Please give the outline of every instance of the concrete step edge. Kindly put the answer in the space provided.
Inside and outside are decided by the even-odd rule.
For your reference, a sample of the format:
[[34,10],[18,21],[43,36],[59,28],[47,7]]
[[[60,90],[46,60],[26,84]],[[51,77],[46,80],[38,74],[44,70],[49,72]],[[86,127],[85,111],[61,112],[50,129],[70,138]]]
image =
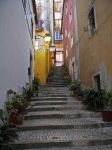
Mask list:
[[89,123],[91,124],[87,123],[89,124],[76,124],[78,125],[70,124],[60,124],[56,125],[48,124],[40,125],[32,126],[34,125],[30,126],[26,126],[22,125],[24,126],[19,126],[17,127],[18,131],[22,131],[37,130],[44,130],[49,129],[47,130],[55,129],[53,130],[58,129],[77,129],[92,128],[98,128],[111,127],[112,125],[112,123]]
[[79,139],[81,140],[69,141],[70,140],[66,141],[67,140],[63,141],[56,140],[46,141],[48,140],[44,141],[40,141],[30,142],[32,143],[28,142],[20,143],[10,144],[13,146],[17,149],[21,149],[22,150],[22,149],[37,148],[45,148],[60,147],[76,147],[91,146],[96,146],[107,145],[112,144],[112,139],[101,139],[103,140],[99,139],[95,139],[91,140],[87,139],[83,140]]

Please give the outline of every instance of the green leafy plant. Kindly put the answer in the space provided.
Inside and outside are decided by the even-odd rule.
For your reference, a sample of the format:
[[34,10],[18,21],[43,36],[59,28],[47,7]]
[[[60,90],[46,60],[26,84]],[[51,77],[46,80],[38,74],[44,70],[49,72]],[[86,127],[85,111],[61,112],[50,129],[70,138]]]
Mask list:
[[75,80],[70,83],[70,88],[68,89],[73,90],[80,90],[81,86],[81,82],[77,80]]
[[30,87],[27,88],[23,87],[23,95],[27,100],[27,98],[31,98],[33,95],[33,89]]
[[39,81],[40,80],[36,77],[34,77],[34,80],[32,82],[32,87],[33,91],[38,93]]
[[104,91],[103,90],[97,91],[96,91],[93,89],[89,89],[86,94],[85,96],[86,98],[85,102],[89,107],[89,108],[93,110],[102,109],[103,107],[103,99]]
[[104,109],[109,110],[111,110],[112,112],[112,90],[108,91],[105,90],[104,94],[103,95],[103,101]]
[[8,122],[8,118],[9,118],[7,113],[5,111],[1,110],[0,111],[0,124],[1,122],[0,127],[0,149],[3,150],[16,150],[14,148],[9,142],[15,138],[16,136],[17,138],[16,130],[16,126],[13,124],[9,124]]
[[14,109],[18,109],[19,113],[22,113],[25,108],[26,104],[26,101],[24,97],[20,95],[16,95],[16,96],[12,98],[12,102],[11,102]]

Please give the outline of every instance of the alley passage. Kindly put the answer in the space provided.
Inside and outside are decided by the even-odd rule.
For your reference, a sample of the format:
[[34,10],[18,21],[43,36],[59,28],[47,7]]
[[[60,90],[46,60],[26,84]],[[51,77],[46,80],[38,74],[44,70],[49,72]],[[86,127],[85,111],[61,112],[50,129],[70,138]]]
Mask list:
[[33,97],[31,103],[35,105],[31,109],[31,107],[27,108],[27,112],[24,116],[24,121],[23,125],[19,127],[18,135],[18,139],[16,139],[15,144],[20,150],[24,149],[31,150],[112,150],[112,123],[105,123],[102,121],[101,114],[86,110],[84,105],[78,100],[75,98],[70,96],[70,92],[67,86],[67,84],[63,79],[63,77],[61,71],[61,67],[56,67],[52,82],[43,87],[40,87],[39,92],[39,97]]

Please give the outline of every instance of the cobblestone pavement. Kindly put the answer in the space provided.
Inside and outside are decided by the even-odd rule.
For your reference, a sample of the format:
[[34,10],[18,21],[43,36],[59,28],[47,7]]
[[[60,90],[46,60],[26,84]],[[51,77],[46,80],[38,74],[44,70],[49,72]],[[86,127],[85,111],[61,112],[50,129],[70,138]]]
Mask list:
[[[31,105],[33,105],[33,107],[29,106],[27,109],[27,113],[25,115],[25,119],[22,125],[18,127],[19,131],[17,132],[19,137],[15,140],[15,144],[19,147],[16,149],[23,150],[23,149],[30,150],[112,150],[112,122],[110,123],[103,122],[101,117],[101,113],[97,112],[93,112],[85,109],[87,108],[76,98],[70,96],[70,92],[68,88],[69,87],[61,87],[61,83],[63,86],[64,82],[64,81],[60,83],[59,76],[61,80],[62,78],[61,73],[57,73],[60,69],[57,68],[57,72],[54,77],[54,81],[52,82],[51,86],[47,85],[42,87],[39,87],[39,97],[33,97],[32,100]],[[58,87],[54,87],[55,82],[58,82],[60,86]],[[69,143],[70,142],[69,146],[65,143]],[[72,127],[70,126],[68,125],[72,125]],[[58,128],[55,127],[58,126]]]
[[75,148],[77,147],[67,148],[46,148],[32,149],[26,149],[29,150],[112,150],[112,145],[105,145],[101,146],[94,146],[88,147],[90,146],[86,147],[81,148],[83,147],[79,147]]
[[69,141],[73,140],[74,141],[78,139],[78,140],[80,139],[84,140],[82,139],[100,139],[98,138],[103,139],[112,139],[112,127],[108,127],[106,128],[90,129],[66,129],[68,130],[64,129],[65,130],[61,129],[61,131],[59,130],[51,130],[35,131],[36,130],[32,131],[22,131],[18,133],[18,138],[16,142],[27,142],[38,141],[36,140],[41,141],[47,141],[45,140],[51,141],[51,140],[55,141],[60,140],[58,141],[62,140],[65,141],[69,140]]

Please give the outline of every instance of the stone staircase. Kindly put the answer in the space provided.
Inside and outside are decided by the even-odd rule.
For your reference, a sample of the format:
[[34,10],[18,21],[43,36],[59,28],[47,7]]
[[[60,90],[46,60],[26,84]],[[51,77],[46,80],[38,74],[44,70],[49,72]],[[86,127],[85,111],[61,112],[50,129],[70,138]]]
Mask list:
[[51,82],[49,83],[51,84],[47,84],[47,86],[58,87],[64,87],[68,85],[67,81],[65,81],[63,75],[61,71],[61,67],[55,67],[54,72],[54,74]]
[[[19,126],[18,127],[18,137],[13,144],[16,148],[16,149],[23,150],[79,150],[112,150],[112,122],[108,123],[102,121],[101,114],[99,113],[93,112],[86,110],[82,103],[75,98],[70,96],[70,92],[68,88],[69,87],[64,86],[64,81],[60,82],[63,77],[62,76],[60,67],[58,68],[57,68],[52,80],[51,85],[47,85],[39,88],[39,97],[33,97],[31,103],[33,104],[33,108],[29,107],[25,110],[28,112],[24,115],[24,121],[23,125]],[[55,88],[55,83],[59,83],[58,84]]]

